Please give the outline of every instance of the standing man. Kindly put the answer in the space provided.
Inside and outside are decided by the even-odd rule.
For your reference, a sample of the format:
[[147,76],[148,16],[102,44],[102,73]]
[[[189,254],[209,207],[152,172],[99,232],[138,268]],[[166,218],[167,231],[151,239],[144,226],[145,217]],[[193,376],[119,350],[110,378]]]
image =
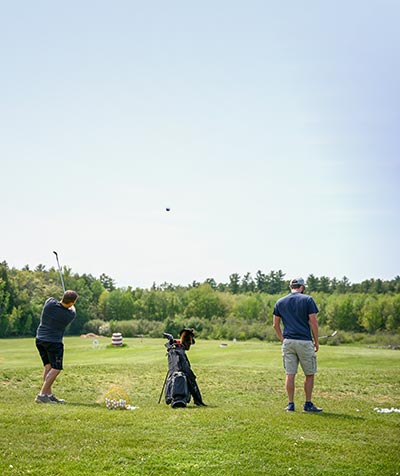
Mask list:
[[[318,309],[312,297],[304,294],[305,284],[303,277],[290,280],[290,293],[276,302],[273,312],[273,324],[275,332],[282,343],[282,350],[284,366],[286,373],[286,390],[288,397],[288,404],[285,411],[294,411],[295,378],[297,373],[299,362],[303,370],[305,377],[304,384],[305,400],[303,412],[321,412],[323,408],[319,408],[312,403],[312,393],[314,385],[314,375],[317,371],[316,353],[319,349],[318,334],[318,324],[317,317]],[[282,319],[284,329],[282,334],[280,322]]]
[[62,300],[58,301],[52,297],[47,300],[44,305],[36,335],[36,346],[38,350],[44,366],[43,379],[43,385],[40,392],[36,397],[35,403],[65,403],[64,400],[56,398],[52,391],[52,385],[63,368],[63,359],[64,349],[63,338],[66,326],[76,317],[75,303],[78,297],[77,292],[70,290],[64,292]]

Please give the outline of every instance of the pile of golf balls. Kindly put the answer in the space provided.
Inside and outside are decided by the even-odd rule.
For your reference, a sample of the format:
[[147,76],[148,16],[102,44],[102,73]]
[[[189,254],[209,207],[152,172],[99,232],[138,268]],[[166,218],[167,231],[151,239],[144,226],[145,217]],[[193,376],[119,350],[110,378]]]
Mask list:
[[128,407],[126,400],[121,399],[117,400],[108,398],[105,398],[105,400],[106,408],[111,410],[114,409],[127,409],[127,405]]

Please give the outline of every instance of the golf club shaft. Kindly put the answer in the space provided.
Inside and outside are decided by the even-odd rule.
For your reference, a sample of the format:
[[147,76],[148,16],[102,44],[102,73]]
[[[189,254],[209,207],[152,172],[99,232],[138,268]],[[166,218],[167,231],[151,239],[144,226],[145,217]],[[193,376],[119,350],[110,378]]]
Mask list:
[[161,401],[161,400],[164,390],[166,383],[166,382],[168,375],[168,370],[166,374],[166,375],[162,388],[158,402],[158,405]]
[[319,339],[328,338],[334,337],[337,333],[337,331],[333,332],[332,334],[324,336],[320,336]]
[[62,272],[59,261],[57,252],[55,251],[52,252],[55,254],[57,262],[59,272],[62,286],[64,294],[66,290],[64,282]]

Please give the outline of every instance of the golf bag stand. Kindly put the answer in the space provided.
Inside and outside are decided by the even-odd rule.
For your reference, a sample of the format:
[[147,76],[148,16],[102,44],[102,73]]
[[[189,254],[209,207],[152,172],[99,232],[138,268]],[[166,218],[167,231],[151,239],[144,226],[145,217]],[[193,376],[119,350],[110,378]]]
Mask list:
[[184,348],[181,343],[168,334],[163,334],[169,339],[165,347],[167,348],[168,364],[168,371],[165,388],[165,402],[173,408],[186,407],[192,396],[195,405],[200,406],[205,406],[198,386],[196,382],[196,377],[191,369],[189,361]]

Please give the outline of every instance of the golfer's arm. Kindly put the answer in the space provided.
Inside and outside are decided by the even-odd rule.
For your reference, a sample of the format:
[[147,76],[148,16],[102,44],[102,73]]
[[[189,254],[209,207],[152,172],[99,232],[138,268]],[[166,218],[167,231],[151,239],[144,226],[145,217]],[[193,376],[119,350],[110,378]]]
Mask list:
[[283,342],[284,338],[281,330],[280,323],[280,317],[275,315],[273,317],[273,326],[276,334],[281,342]]

